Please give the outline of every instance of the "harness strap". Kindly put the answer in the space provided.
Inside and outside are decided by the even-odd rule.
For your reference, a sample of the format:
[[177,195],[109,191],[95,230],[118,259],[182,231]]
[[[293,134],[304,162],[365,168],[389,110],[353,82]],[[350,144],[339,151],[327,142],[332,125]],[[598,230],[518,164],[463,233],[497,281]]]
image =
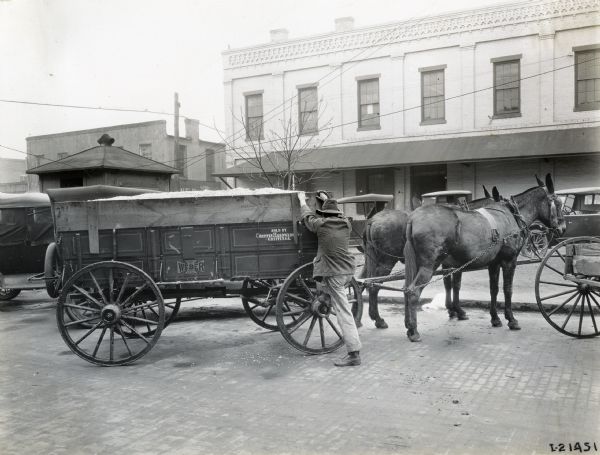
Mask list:
[[479,213],[484,216],[490,226],[491,229],[492,241],[495,242],[499,239],[499,234],[497,226],[496,221],[492,215],[484,208],[480,208],[475,210]]

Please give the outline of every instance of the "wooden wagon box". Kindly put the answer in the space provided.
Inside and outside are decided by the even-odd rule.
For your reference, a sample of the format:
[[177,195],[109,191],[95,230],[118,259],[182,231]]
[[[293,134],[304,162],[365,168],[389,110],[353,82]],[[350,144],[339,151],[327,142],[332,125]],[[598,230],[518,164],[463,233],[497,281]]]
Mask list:
[[74,270],[101,260],[120,260],[142,268],[157,282],[190,282],[285,276],[298,266],[313,259],[316,249],[316,238],[299,223],[300,208],[296,192],[271,189],[253,190],[235,189],[220,191],[203,191],[172,193],[152,193],[82,201],[60,201],[53,198],[53,212],[56,236],[60,243],[64,262]]
[[574,273],[589,276],[600,276],[600,244],[591,244],[573,245],[572,249],[573,261],[573,269]]

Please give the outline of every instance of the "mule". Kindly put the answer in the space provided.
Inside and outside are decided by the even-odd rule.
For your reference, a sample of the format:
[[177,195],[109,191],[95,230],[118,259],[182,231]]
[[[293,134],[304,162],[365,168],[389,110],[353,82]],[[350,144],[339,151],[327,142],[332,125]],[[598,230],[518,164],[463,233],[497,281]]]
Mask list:
[[439,266],[450,269],[469,265],[465,270],[488,268],[491,294],[490,312],[492,327],[500,327],[502,323],[496,311],[499,273],[502,268],[505,304],[504,313],[510,330],[519,330],[520,326],[512,311],[512,284],[518,255],[526,240],[526,229],[536,219],[549,228],[562,232],[565,226],[560,199],[555,195],[552,178],[548,173],[544,186],[537,186],[512,197],[510,201],[496,202],[485,208],[487,215],[478,212],[466,211],[451,206],[433,205],[421,207],[410,214],[406,230],[405,257],[405,323],[408,338],[414,342],[422,340],[417,328],[416,309],[423,287],[428,283]]
[[[363,235],[363,250],[365,258],[365,263],[359,278],[370,278],[389,275],[394,267],[399,262],[404,263],[404,248],[406,240],[406,229],[409,213],[401,210],[385,209],[368,218]],[[446,306],[451,317],[459,317],[459,319],[466,319],[466,315],[453,309],[453,300],[459,307],[460,275],[457,279],[444,279],[446,291]],[[384,329],[389,327],[380,315],[378,309],[378,299],[379,287],[369,287],[369,316],[374,322],[376,328]],[[500,196],[496,187],[493,188],[492,196],[483,185],[485,197],[469,202],[469,208],[480,208],[499,200]],[[419,206],[421,201],[414,197],[413,204]]]

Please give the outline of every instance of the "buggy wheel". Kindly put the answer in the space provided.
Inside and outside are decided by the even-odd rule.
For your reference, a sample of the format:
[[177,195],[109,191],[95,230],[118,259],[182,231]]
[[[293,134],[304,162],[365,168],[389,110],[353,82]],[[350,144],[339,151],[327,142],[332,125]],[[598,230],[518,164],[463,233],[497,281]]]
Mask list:
[[[342,334],[333,308],[317,287],[316,281],[312,278],[313,268],[312,263],[308,263],[293,271],[284,282],[277,298],[276,311],[276,316],[279,329],[285,339],[295,348],[305,353],[318,354],[332,352],[340,348],[343,344]],[[351,306],[355,320],[362,315],[362,297],[360,288],[356,280],[352,280],[346,288],[348,300]]]
[[[584,251],[595,259],[600,259],[600,239],[592,237],[576,237],[561,242],[552,249],[541,262],[536,275],[535,284],[535,293],[538,306],[543,316],[550,325],[558,331],[566,335],[578,338],[590,338],[600,335],[600,276],[578,274],[576,265],[578,252]],[[600,267],[600,262],[595,264]]]
[[45,253],[44,272],[45,286],[48,294],[51,298],[55,298],[59,296],[62,282],[62,269],[59,258],[56,243],[52,242],[48,246]]
[[242,302],[244,309],[248,315],[255,323],[264,328],[270,330],[275,331],[279,330],[276,319],[275,307],[277,296],[283,280],[275,279],[246,279],[243,284],[242,291]]
[[12,299],[19,295],[21,291],[20,289],[16,289],[0,288],[0,301],[7,301]]
[[521,255],[530,259],[542,259],[546,256],[551,239],[551,234],[549,230],[543,226],[536,227],[532,227],[529,232],[529,235],[521,251]]
[[[132,363],[150,351],[159,338],[165,323],[165,312],[163,299],[160,290],[150,277],[142,270],[129,264],[115,261],[94,263],[78,271],[65,283],[60,295],[57,306],[57,323],[63,340],[76,355],[92,363],[105,366],[122,365]],[[69,320],[74,312],[78,318],[74,321]]]

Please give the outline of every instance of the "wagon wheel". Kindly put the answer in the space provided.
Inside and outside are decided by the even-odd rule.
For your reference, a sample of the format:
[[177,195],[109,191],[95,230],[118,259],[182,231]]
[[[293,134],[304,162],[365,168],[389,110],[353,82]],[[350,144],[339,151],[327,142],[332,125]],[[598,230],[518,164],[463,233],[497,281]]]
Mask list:
[[535,291],[537,303],[542,314],[549,324],[560,332],[566,335],[579,338],[588,338],[600,335],[600,277],[577,274],[573,267],[573,251],[582,247],[598,253],[595,259],[600,259],[600,239],[592,237],[576,237],[564,241],[555,246],[542,261],[538,269],[535,282]]
[[21,291],[20,289],[16,289],[0,288],[0,301],[7,301],[12,299],[19,295]]
[[521,251],[522,255],[530,259],[543,259],[547,253],[550,242],[549,236],[551,235],[547,229],[543,228],[532,228]]
[[[317,282],[312,278],[313,268],[312,262],[298,268],[286,278],[277,297],[276,312],[277,323],[284,338],[294,347],[303,352],[314,354],[328,353],[336,350],[343,345],[342,335],[335,315],[335,311],[317,288]],[[348,300],[351,305],[355,319],[359,320],[362,313],[362,297],[360,288],[357,282],[353,279],[346,288]]]
[[44,272],[45,286],[48,294],[51,298],[55,298],[59,296],[62,282],[62,269],[59,257],[56,243],[52,242],[48,246],[45,253]]
[[[61,335],[68,346],[75,354],[92,363],[107,366],[128,364],[142,357],[154,346],[161,334],[165,320],[164,302],[160,291],[150,277],[142,270],[129,264],[115,261],[106,261],[90,265],[76,272],[64,285],[57,304],[57,322]],[[79,318],[74,321],[69,321],[69,310],[74,310]],[[152,317],[139,317],[140,314],[153,315]],[[91,327],[82,327],[82,324],[91,324]],[[150,332],[147,336],[142,332]]]
[[242,291],[242,302],[244,309],[250,318],[258,325],[269,330],[275,331],[279,330],[276,319],[275,307],[277,296],[283,280],[279,279],[246,279],[243,284]]

